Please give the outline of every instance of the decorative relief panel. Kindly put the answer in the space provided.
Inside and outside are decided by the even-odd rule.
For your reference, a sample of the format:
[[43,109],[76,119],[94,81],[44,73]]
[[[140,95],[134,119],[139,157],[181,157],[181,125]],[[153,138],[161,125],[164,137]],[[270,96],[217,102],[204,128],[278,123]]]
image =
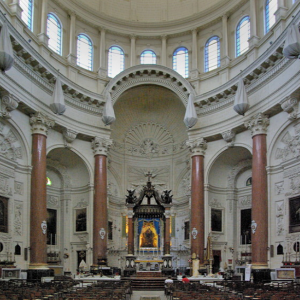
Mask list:
[[275,183],[275,193],[278,195],[282,194],[284,191],[284,183],[282,180],[281,182]]
[[21,236],[22,236],[23,228],[22,229],[23,219],[23,204],[17,201],[15,201],[14,206],[14,235]]
[[252,195],[248,195],[244,196],[240,196],[238,200],[240,206],[243,207],[251,207],[252,205]]
[[299,157],[300,153],[300,123],[298,123],[294,126],[295,134],[296,135],[294,135],[288,131],[286,132],[280,142],[286,145],[282,148],[278,147],[276,150],[275,157],[276,159],[280,159],[284,162],[289,160],[295,158]]
[[47,195],[47,207],[58,207],[59,201],[59,197],[57,196],[51,195]]
[[23,195],[24,191],[24,184],[21,182],[15,181],[14,184],[14,193],[19,195]]
[[245,169],[249,169],[252,167],[252,163],[251,159],[246,159],[248,160],[243,160],[241,161],[236,165],[232,168],[228,176],[228,188],[234,188],[235,186],[235,181],[237,176],[241,170]]
[[221,204],[217,199],[213,199],[209,201],[209,206],[211,206],[213,208],[224,208]]
[[81,242],[87,242],[88,238],[88,233],[83,233],[85,234],[78,234],[76,235]]
[[3,196],[11,196],[13,195],[12,190],[12,188],[10,187],[8,178],[4,176],[0,175],[0,194]]
[[300,175],[299,175],[297,176],[296,176],[289,178],[289,186],[290,190],[285,195],[287,196],[300,194]]
[[118,189],[116,184],[112,182],[109,181],[107,185],[107,194],[111,196],[118,196]]
[[281,201],[276,202],[276,232],[277,236],[279,236],[283,235],[284,231],[284,202],[283,200]]
[[20,144],[17,138],[13,132],[11,131],[9,127],[4,124],[0,122],[1,126],[0,127],[0,155],[10,160],[15,161],[18,159],[22,159],[22,152]]
[[88,206],[88,201],[84,199],[81,199],[77,204],[77,205],[73,207],[75,208],[83,208]]
[[185,195],[191,195],[191,173],[189,170],[186,175],[183,178],[179,185],[179,188],[177,192],[178,194],[178,196]]

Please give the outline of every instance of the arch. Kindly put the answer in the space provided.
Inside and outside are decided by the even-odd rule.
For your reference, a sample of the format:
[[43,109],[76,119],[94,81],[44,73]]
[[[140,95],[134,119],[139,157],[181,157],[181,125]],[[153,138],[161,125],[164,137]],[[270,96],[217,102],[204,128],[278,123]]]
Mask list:
[[62,54],[62,26],[61,22],[57,16],[53,13],[49,13],[47,16],[47,34],[49,38],[48,43],[48,47],[56,53],[60,55]]
[[82,33],[77,35],[77,65],[81,67],[90,71],[92,71],[93,67],[93,43],[91,39],[88,35]]
[[145,50],[141,53],[141,55],[140,59],[141,59],[140,63],[143,64],[156,64],[156,55],[154,51],[149,49]]
[[204,57],[205,63],[205,72],[207,72],[217,68],[220,67],[220,38],[217,36],[211,36],[207,41],[205,45]]
[[173,53],[172,62],[173,70],[174,70],[179,73],[182,77],[186,78],[189,77],[189,60],[188,49],[185,47],[181,46],[176,49],[175,50]]
[[188,81],[175,71],[169,68],[163,66],[157,65],[139,65],[127,69],[122,72],[113,78],[106,87],[103,93],[104,96],[108,92],[112,92],[112,101],[114,104],[122,93],[130,88],[140,85],[148,84],[159,85],[167,88],[173,91],[181,100],[185,106],[187,105],[188,95],[191,94],[195,97],[196,93],[194,89]]
[[110,47],[108,51],[108,76],[113,78],[114,77],[118,74],[123,71],[125,67],[125,63],[124,58],[125,60],[125,55],[123,50],[120,46],[114,45]]
[[247,14],[247,16],[245,16],[239,21],[237,26],[236,29],[236,57],[238,57],[249,49],[249,43],[248,41],[250,37],[250,18]]

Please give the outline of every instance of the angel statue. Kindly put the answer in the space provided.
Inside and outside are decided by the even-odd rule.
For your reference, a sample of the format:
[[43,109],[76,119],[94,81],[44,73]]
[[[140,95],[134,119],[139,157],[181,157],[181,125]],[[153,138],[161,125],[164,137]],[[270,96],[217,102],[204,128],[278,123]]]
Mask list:
[[167,191],[169,190],[165,190],[161,196],[161,202],[167,204],[168,204],[172,203],[172,199],[173,195],[170,195],[171,191],[172,190]]
[[126,190],[128,191],[128,195],[126,195],[126,204],[135,204],[137,200],[137,197],[133,194],[135,193],[135,189],[133,190]]

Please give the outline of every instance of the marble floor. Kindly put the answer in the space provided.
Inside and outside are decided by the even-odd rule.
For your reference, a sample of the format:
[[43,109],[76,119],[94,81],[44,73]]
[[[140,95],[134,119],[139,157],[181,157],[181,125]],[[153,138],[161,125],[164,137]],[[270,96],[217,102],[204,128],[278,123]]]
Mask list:
[[131,297],[131,300],[167,300],[166,296],[164,295],[164,291],[133,291],[133,293]]

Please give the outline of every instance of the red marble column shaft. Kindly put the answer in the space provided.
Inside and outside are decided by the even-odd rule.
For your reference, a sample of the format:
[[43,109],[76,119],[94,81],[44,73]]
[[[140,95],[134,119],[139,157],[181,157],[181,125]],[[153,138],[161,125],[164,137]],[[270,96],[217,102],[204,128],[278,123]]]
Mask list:
[[266,169],[267,163],[266,152],[267,154],[266,138],[266,134],[258,134],[253,137],[253,150],[252,173],[252,220],[256,221],[257,227],[255,233],[252,232],[252,266],[259,268],[268,267],[268,254],[267,250],[268,244],[268,202],[267,179],[267,173]]
[[205,230],[204,225],[204,155],[196,155],[192,157],[192,171],[191,194],[191,226],[190,230],[193,231],[193,228],[196,228],[197,234],[195,239],[191,235],[191,255],[195,254],[199,257],[199,261],[200,265],[204,263],[204,234]]
[[46,266],[47,262],[47,235],[43,233],[41,226],[42,222],[47,220],[47,212],[46,189],[46,136],[41,134],[32,134],[32,162],[31,185],[31,196],[30,219],[30,265],[41,265]]
[[134,232],[133,221],[132,217],[129,217],[128,220],[128,254],[132,254],[133,256],[134,252]]
[[164,253],[165,255],[169,255],[170,253],[170,217],[167,217],[165,223],[165,229],[164,246]]
[[[93,232],[93,264],[97,265],[100,259],[106,259],[107,243],[108,218],[107,213],[107,178],[106,155],[95,155],[94,192],[94,209]],[[101,239],[100,232],[102,228],[105,230],[105,235]]]

